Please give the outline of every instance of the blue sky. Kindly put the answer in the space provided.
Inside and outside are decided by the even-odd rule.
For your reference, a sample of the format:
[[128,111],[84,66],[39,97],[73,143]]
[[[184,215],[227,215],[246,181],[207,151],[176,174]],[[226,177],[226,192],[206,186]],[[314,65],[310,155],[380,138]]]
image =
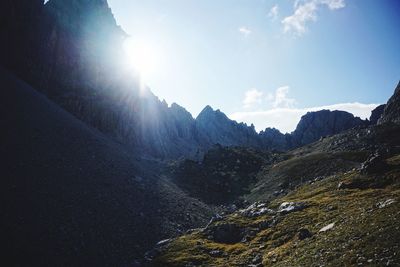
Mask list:
[[275,127],[287,133],[293,130],[301,115],[308,111],[324,108],[347,110],[365,118],[375,105],[386,102],[393,92],[400,78],[400,1],[390,0],[219,0],[108,0],[117,21],[131,37],[132,42],[138,41],[148,46],[154,65],[144,76],[144,81],[160,99],[165,99],[170,105],[173,101],[186,108],[194,117],[207,105],[220,109],[233,119],[255,124],[257,131],[268,127]]

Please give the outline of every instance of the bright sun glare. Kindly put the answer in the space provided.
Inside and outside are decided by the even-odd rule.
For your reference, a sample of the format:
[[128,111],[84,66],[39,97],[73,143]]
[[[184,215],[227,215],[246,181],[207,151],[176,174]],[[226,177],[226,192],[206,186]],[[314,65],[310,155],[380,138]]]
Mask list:
[[155,71],[158,62],[157,59],[156,49],[150,44],[142,40],[134,40],[133,38],[129,38],[124,41],[123,47],[125,52],[127,56],[127,60],[130,67],[134,68],[135,70],[139,72],[142,78],[146,78],[150,74]]

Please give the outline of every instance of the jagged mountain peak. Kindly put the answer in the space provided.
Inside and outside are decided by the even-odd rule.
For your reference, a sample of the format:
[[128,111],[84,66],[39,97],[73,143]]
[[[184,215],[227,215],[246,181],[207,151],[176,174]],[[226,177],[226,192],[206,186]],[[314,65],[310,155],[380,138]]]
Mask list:
[[326,110],[320,110],[322,111],[309,112],[302,117],[295,130],[292,134],[293,140],[293,145],[298,146],[310,143],[316,141],[321,137],[336,134],[348,129],[358,126],[366,125],[368,123],[348,112],[335,110],[334,111]]
[[209,105],[206,105],[198,115],[196,119],[202,118],[204,116],[209,116],[207,115],[212,114],[216,111]]
[[182,118],[185,118],[191,121],[195,121],[194,120],[190,112],[189,112],[183,107],[176,103],[172,103],[169,109],[173,114],[178,115]]

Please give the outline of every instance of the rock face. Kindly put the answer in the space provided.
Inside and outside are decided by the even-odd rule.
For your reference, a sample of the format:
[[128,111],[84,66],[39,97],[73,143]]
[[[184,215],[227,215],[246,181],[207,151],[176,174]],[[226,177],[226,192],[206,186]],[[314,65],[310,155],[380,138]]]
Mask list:
[[399,124],[400,122],[400,82],[399,82],[392,97],[388,100],[381,118],[379,119],[378,124],[391,123]]
[[284,151],[290,148],[290,141],[291,135],[289,134],[283,134],[278,130],[274,128],[266,128],[265,130],[260,132],[259,134],[262,140],[263,144],[264,147],[277,150]]
[[367,125],[367,122],[360,119],[347,112],[343,111],[336,111],[322,110],[315,112],[310,112],[303,116],[302,117],[294,132],[291,135],[292,146],[297,147],[314,142],[321,138],[329,135],[333,135],[352,128],[359,126],[363,126]]
[[205,145],[209,147],[215,144],[218,144],[226,146],[235,146],[242,145],[240,146],[260,147],[261,143],[258,134],[257,134],[253,125],[249,127],[245,124],[231,120],[223,113],[219,110],[213,110],[210,106],[206,106],[201,112],[196,119],[196,124],[197,132],[201,133],[204,139],[200,141]]
[[297,126],[295,131],[290,134],[283,134],[275,129],[268,128],[259,134],[265,148],[274,149],[284,151],[288,149],[296,148],[316,141],[323,137],[336,134],[355,127],[368,125],[368,121],[364,121],[357,117],[355,117],[350,113],[343,111],[336,111],[322,110],[315,112],[309,112],[303,116]]
[[0,5],[0,64],[12,70],[16,73],[26,75],[28,66],[32,64],[32,47],[34,43],[33,41],[37,36],[34,34],[37,32],[38,22],[42,12],[43,4],[43,0],[3,0]]
[[376,125],[381,117],[383,113],[386,106],[387,105],[384,104],[380,105],[373,110],[372,109],[371,115],[369,120],[371,125]]

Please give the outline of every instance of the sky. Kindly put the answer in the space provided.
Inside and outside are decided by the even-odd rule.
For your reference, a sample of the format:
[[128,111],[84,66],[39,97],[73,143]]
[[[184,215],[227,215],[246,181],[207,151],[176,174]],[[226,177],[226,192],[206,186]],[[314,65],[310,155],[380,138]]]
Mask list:
[[249,124],[253,123],[258,131],[272,126],[286,133],[293,131],[301,116],[307,112],[322,109],[345,110],[363,118],[369,117],[371,110],[378,104],[385,103],[392,94],[400,78],[400,1],[394,0],[145,0],[108,0],[117,22],[130,36],[130,43],[137,44],[142,49],[132,48],[131,54],[143,54],[139,59],[127,57],[141,67],[143,80],[161,100],[165,99],[169,105],[175,102],[187,109],[195,117],[207,104],[222,111],[232,119]]

